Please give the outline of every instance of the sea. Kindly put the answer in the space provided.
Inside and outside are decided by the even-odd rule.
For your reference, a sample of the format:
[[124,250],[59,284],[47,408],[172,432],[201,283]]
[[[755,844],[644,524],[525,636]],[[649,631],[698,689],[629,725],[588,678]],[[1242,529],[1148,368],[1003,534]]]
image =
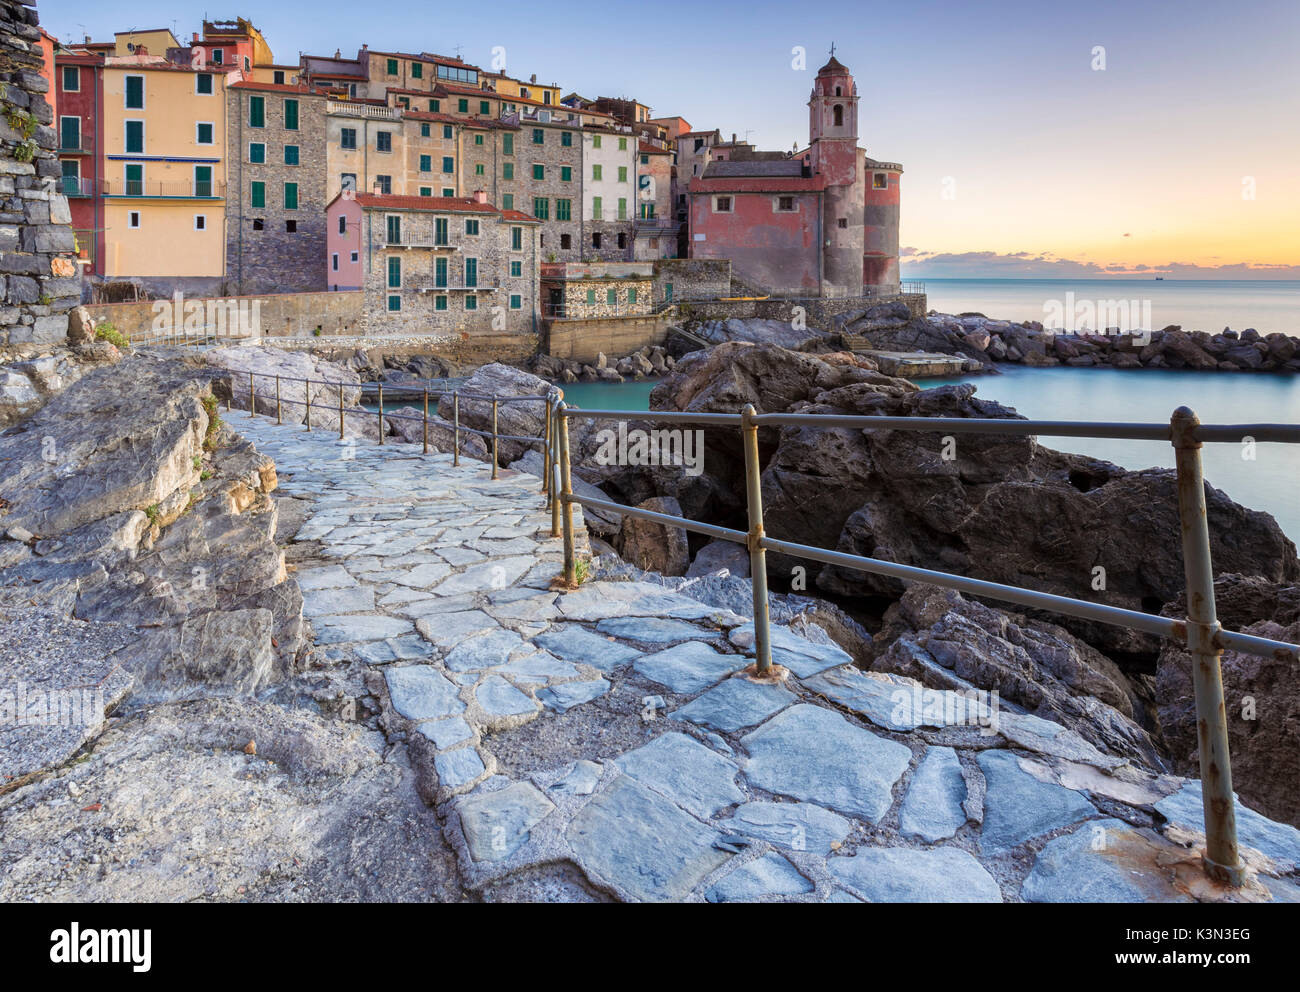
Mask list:
[[[1127,278],[1123,279],[923,279],[929,308],[944,313],[979,312],[988,317],[1022,322],[1032,320],[1073,330],[1085,322],[1092,331],[1116,324],[1102,319],[1106,313],[1130,314],[1135,321],[1120,330],[1156,330],[1176,324],[1186,331],[1220,332],[1227,327],[1239,332],[1250,327],[1264,334],[1276,331],[1300,336],[1300,280],[1165,280]],[[1073,325],[1052,318],[1062,313],[1074,315]],[[1109,304],[1125,304],[1117,309]]]

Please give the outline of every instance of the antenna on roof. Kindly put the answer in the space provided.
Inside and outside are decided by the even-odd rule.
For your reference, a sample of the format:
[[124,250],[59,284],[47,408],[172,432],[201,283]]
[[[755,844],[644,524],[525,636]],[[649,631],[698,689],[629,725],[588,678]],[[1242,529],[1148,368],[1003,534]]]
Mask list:
[[458,44],[455,47],[457,61],[462,61],[461,57],[462,45]]
[[833,42],[830,48],[830,55],[833,59],[834,56],[835,50],[835,45]]

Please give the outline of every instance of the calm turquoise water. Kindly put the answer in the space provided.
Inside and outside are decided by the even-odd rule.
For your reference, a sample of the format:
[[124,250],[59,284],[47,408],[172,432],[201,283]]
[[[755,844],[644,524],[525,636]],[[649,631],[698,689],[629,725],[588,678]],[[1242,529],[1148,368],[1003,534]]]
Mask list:
[[[1008,366],[1004,375],[918,381],[924,389],[955,382],[973,382],[978,396],[999,401],[1030,418],[1057,420],[1167,422],[1174,408],[1188,404],[1207,423],[1300,423],[1300,376],[1242,375],[1164,370],[1119,370],[1058,368],[1032,369]],[[1300,543],[1300,445],[1256,444],[1254,461],[1244,460],[1238,445],[1214,444],[1202,449],[1207,480],[1245,506],[1270,512],[1290,538]],[[1158,442],[1054,438],[1045,440],[1050,447],[1106,459],[1127,468],[1174,467],[1172,447]],[[649,394],[655,382],[574,384],[564,387],[567,401],[584,407],[641,411],[649,410]]]
[[[1279,331],[1293,335],[1300,334],[1300,280],[1189,280],[1119,279],[1111,280],[985,279],[932,279],[916,276],[925,282],[929,307],[943,313],[974,311],[995,318],[1020,321],[1037,320],[1047,323],[1048,301],[1059,301],[1063,307],[1067,293],[1073,293],[1076,305],[1088,301],[1119,300],[1139,301],[1130,311],[1141,314],[1146,303],[1150,304],[1150,330],[1176,323],[1186,330],[1220,331],[1227,326],[1239,331],[1251,326],[1263,333]],[[1144,322],[1134,321],[1129,329],[1140,327]]]

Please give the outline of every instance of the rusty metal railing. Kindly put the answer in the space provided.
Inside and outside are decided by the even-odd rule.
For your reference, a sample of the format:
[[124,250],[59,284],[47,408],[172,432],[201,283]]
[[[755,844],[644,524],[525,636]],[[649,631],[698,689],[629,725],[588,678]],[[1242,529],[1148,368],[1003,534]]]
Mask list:
[[[577,582],[572,507],[577,504],[745,545],[749,553],[753,590],[756,672],[761,676],[772,674],[771,645],[765,553],[769,551],[905,581],[922,581],[969,594],[1096,621],[1166,637],[1186,646],[1192,654],[1206,841],[1203,863],[1209,877],[1236,886],[1245,880],[1238,849],[1220,658],[1225,649],[1300,663],[1300,646],[1223,629],[1216,617],[1211,553],[1200,450],[1203,443],[1242,440],[1300,443],[1300,425],[1202,425],[1190,408],[1176,409],[1169,424],[1055,422],[1008,419],[845,416],[805,414],[758,414],[751,404],[738,414],[585,410],[567,407],[560,396],[549,405],[553,422],[546,432],[550,440],[552,536],[564,536],[564,578],[571,585]],[[1032,436],[1082,437],[1166,441],[1175,448],[1180,525],[1186,585],[1187,617],[1179,620],[1023,588],[770,538],[764,531],[757,429],[784,426]],[[573,494],[567,421],[578,417],[599,420],[634,419],[664,423],[740,429],[745,449],[747,532]]]
[[[225,369],[232,377],[231,395],[227,400],[228,411],[235,403],[239,390],[236,384],[247,378],[248,409],[251,416],[257,417],[257,379],[264,380],[266,390],[273,389],[276,424],[284,424],[284,405],[304,407],[303,425],[306,432],[312,431],[312,386],[323,386],[335,391],[327,401],[331,414],[336,408],[339,440],[346,439],[347,416],[377,419],[379,445],[384,446],[388,420],[422,423],[422,454],[429,454],[429,399],[452,398],[453,465],[460,466],[461,433],[490,439],[491,479],[499,479],[499,442],[505,440],[529,445],[542,444],[544,465],[541,492],[549,493],[551,455],[550,432],[555,406],[562,401],[563,392],[556,386],[543,395],[518,395],[502,396],[455,389],[443,390],[397,386],[394,390],[400,395],[413,395],[423,403],[420,416],[384,411],[384,383],[376,383],[376,411],[347,410],[345,392],[354,391],[360,401],[366,394],[365,383],[331,381],[236,369]],[[499,408],[502,404],[540,402],[547,406],[543,416],[544,430],[541,436],[503,434],[498,431]],[[462,399],[490,403],[492,430],[483,430],[461,425],[460,406]],[[303,400],[284,397],[284,383],[303,383]],[[325,405],[318,400],[315,405],[318,410]]]

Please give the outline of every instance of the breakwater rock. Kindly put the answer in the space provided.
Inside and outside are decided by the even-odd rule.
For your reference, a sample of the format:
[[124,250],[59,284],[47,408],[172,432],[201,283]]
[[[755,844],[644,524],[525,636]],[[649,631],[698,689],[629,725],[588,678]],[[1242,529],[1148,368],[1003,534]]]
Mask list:
[[1046,328],[1038,321],[1020,323],[972,314],[958,316],[934,313],[922,318],[913,318],[902,303],[889,303],[836,316],[834,330],[869,342],[872,347],[884,350],[943,352],[987,361],[1045,367],[1051,366],[1174,369],[1245,372],[1300,372],[1300,339],[1277,332],[1262,335],[1252,328],[1239,332],[1226,328],[1221,332],[1187,331],[1176,325],[1146,332],[1113,328],[1106,333],[1068,333]]

